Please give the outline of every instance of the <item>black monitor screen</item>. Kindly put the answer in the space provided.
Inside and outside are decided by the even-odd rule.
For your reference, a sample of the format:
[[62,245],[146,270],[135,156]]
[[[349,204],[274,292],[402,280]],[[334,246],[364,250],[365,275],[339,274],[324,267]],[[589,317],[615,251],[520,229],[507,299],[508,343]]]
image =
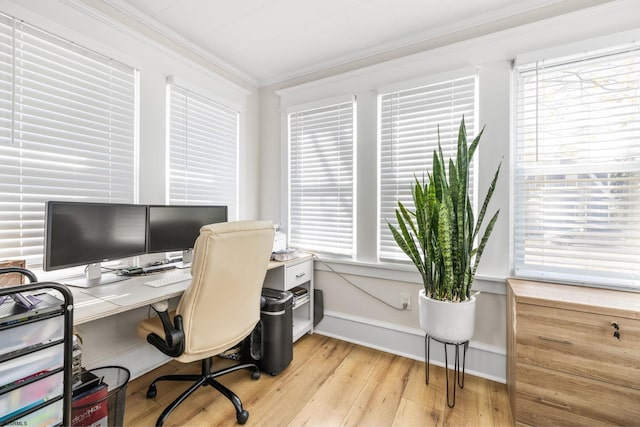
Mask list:
[[151,205],[149,208],[148,253],[179,251],[193,248],[195,242],[203,225],[227,221],[227,206],[201,206]]
[[140,255],[146,253],[146,235],[147,207],[143,205],[49,201],[46,206],[45,223],[45,244],[44,259],[45,271]]

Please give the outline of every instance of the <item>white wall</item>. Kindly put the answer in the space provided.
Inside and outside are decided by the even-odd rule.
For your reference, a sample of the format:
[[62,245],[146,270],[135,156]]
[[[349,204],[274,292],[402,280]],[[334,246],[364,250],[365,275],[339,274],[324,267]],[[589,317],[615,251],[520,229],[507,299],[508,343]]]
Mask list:
[[608,35],[626,30],[638,30],[640,2],[621,0],[524,26],[438,47],[417,54],[332,75],[330,71],[309,80],[299,79],[260,89],[260,127],[262,151],[261,196],[260,211],[261,217],[286,224],[286,194],[283,187],[285,160],[282,155],[287,129],[282,127],[281,113],[286,107],[349,94],[356,94],[358,98],[358,254],[356,260],[343,261],[331,260],[330,265],[360,287],[395,305],[400,305],[400,293],[409,292],[414,294],[412,311],[397,311],[366,295],[316,261],[315,287],[324,291],[325,320],[315,329],[319,332],[421,359],[424,354],[416,309],[419,278],[412,269],[376,263],[376,170],[375,111],[371,111],[370,102],[378,87],[408,80],[437,75],[464,68],[476,68],[479,76],[479,124],[487,126],[479,150],[479,194],[485,194],[498,162],[502,159],[502,171],[492,203],[493,209],[499,208],[501,213],[482,260],[474,288],[483,292],[479,299],[476,333],[472,341],[473,355],[468,361],[471,373],[505,381],[506,324],[505,279],[510,275],[510,145],[511,61],[520,54]]

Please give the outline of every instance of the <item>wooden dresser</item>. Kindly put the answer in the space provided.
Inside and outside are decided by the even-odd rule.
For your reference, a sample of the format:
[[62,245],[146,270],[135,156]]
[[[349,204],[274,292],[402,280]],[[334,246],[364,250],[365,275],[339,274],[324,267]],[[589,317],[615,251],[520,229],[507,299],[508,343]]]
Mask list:
[[635,293],[546,283],[515,279],[508,279],[507,302],[507,382],[513,418],[517,425],[640,425],[640,293]]

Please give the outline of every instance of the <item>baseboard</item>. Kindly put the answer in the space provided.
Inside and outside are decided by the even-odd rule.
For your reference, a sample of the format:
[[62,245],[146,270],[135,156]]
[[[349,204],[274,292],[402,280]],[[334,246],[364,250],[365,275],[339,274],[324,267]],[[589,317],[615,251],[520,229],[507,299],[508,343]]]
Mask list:
[[[323,320],[314,328],[314,332],[323,335],[372,348],[420,361],[425,361],[424,333],[421,329],[405,327],[395,324],[386,323],[330,311],[325,311]],[[501,383],[506,383],[506,354],[503,349],[477,342],[471,341],[466,359],[466,373]],[[431,363],[438,366],[444,366],[444,349],[442,345],[432,341],[430,356]]]

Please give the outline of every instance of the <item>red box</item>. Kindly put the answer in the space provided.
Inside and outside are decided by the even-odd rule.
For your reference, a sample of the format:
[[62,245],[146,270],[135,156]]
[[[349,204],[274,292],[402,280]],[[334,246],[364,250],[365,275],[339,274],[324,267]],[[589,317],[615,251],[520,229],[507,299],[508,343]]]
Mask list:
[[108,427],[108,386],[103,383],[73,399],[72,408],[72,427]]

